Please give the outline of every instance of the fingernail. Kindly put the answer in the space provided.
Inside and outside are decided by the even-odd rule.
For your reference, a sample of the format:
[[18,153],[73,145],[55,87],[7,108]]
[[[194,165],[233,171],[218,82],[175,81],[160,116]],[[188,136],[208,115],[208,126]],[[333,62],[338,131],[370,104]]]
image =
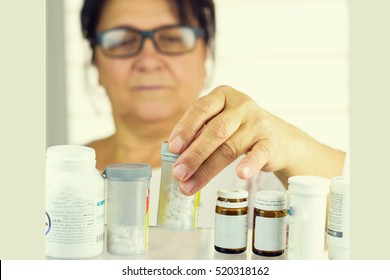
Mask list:
[[181,187],[184,191],[187,194],[192,193],[190,192],[194,189],[195,185],[195,181],[191,179],[192,180],[189,180],[183,183],[181,183]]
[[246,177],[250,175],[251,171],[251,170],[250,166],[244,165],[245,166],[241,166],[240,169],[244,176]]
[[169,143],[169,148],[171,152],[175,153],[179,153],[183,147],[184,146],[184,142],[181,138],[177,136]]
[[176,177],[182,180],[185,180],[186,176],[187,176],[189,171],[185,164],[182,164],[182,163],[174,167],[173,172]]

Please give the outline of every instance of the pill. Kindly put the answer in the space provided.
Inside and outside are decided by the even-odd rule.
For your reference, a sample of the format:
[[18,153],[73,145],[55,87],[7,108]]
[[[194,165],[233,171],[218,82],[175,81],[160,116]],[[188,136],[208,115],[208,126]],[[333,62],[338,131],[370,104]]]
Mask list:
[[118,255],[127,255],[129,250],[128,251],[128,247],[126,246],[115,244],[110,244],[108,247],[109,254],[110,253]]
[[192,229],[192,225],[190,220],[186,219],[181,221],[182,223],[182,228],[185,229]]
[[128,239],[116,238],[112,239],[114,238],[109,238],[108,243],[111,244],[115,244],[129,246],[133,244],[132,240]]
[[181,222],[179,220],[175,219],[166,219],[165,224],[167,227],[175,229],[179,229],[181,226]]

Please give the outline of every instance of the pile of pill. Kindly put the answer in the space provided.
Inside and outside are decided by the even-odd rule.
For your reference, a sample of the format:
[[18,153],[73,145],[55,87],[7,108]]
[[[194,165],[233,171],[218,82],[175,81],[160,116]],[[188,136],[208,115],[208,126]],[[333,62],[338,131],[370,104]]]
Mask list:
[[115,225],[110,225],[108,232],[107,249],[109,253],[117,255],[132,255],[141,254],[146,252],[146,246],[147,242],[146,237],[145,226],[137,226],[139,227],[131,226],[117,225],[113,224]]
[[163,212],[159,214],[159,226],[170,229],[187,230],[193,229],[194,219],[194,210],[195,196],[187,196],[181,193],[177,184],[169,184],[169,190],[164,196],[160,198],[163,206],[158,210]]

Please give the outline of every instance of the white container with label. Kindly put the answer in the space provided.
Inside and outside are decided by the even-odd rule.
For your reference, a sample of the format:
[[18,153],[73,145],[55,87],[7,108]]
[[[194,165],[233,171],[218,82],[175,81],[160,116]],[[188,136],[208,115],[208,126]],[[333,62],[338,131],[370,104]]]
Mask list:
[[324,252],[326,224],[327,199],[329,191],[330,180],[324,177],[312,176],[293,176],[288,179],[289,185],[288,191],[290,198],[290,211],[289,222],[288,245],[288,259],[301,259],[305,260],[320,259],[324,259]]
[[46,171],[46,255],[50,257],[62,259],[77,259],[93,257],[102,253],[104,242],[104,179],[95,167],[95,153],[94,149],[88,147],[72,145],[60,145],[47,148]]
[[350,219],[349,215],[350,211],[350,181],[346,178],[341,176],[332,178],[329,202],[327,232],[328,255],[330,260],[345,260],[350,259]]

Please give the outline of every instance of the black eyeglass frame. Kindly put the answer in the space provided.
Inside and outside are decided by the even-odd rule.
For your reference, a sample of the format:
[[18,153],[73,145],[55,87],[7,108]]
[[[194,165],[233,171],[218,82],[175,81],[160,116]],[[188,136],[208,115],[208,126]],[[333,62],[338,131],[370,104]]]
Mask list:
[[166,25],[155,29],[145,30],[141,30],[127,26],[119,26],[114,28],[101,31],[96,33],[95,40],[95,44],[101,46],[104,34],[116,30],[126,30],[131,31],[137,33],[141,35],[141,42],[138,48],[135,52],[128,54],[119,55],[115,55],[108,53],[104,47],[100,47],[105,55],[112,58],[125,58],[134,56],[140,53],[143,48],[144,43],[147,38],[150,38],[156,50],[160,53],[166,55],[179,55],[190,52],[194,50],[196,46],[196,44],[190,49],[179,52],[164,52],[159,48],[157,43],[154,38],[155,33],[167,29],[171,29],[180,27],[181,28],[186,28],[190,30],[195,34],[195,40],[203,36],[203,30],[198,27],[187,25]]

